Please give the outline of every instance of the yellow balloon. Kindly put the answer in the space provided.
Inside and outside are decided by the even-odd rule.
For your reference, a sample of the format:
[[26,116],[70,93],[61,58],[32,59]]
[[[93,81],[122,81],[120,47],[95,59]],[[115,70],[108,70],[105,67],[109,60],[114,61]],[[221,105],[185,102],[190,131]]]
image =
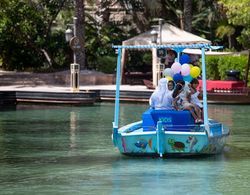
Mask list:
[[169,76],[164,77],[169,81],[174,79],[173,78]]
[[200,75],[201,71],[199,67],[195,66],[191,68],[190,72],[190,76],[194,78],[196,78]]

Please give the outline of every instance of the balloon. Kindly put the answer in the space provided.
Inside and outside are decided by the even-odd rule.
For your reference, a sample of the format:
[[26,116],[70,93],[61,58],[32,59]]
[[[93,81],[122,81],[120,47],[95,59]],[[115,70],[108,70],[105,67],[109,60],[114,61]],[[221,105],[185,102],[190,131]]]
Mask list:
[[174,74],[179,73],[181,70],[181,64],[178,62],[174,62],[171,67],[171,70],[173,70]]
[[179,73],[177,73],[173,76],[173,80],[176,82],[180,80],[183,80],[183,76]]
[[164,77],[169,81],[174,79],[173,78],[169,76]]
[[191,62],[190,61],[190,59],[189,55],[185,54],[182,54],[180,57],[180,63],[183,64]]
[[186,76],[189,75],[190,71],[190,67],[189,64],[183,64],[181,68],[181,74],[182,76]]
[[193,76],[191,77],[196,78],[200,75],[201,71],[199,67],[195,66],[191,68],[190,72],[190,76]]
[[170,68],[166,68],[163,72],[163,76],[164,76],[167,77],[165,76],[173,77],[174,73],[174,71]]
[[186,76],[185,77],[184,75],[183,80],[190,83],[193,78],[192,76],[188,75]]

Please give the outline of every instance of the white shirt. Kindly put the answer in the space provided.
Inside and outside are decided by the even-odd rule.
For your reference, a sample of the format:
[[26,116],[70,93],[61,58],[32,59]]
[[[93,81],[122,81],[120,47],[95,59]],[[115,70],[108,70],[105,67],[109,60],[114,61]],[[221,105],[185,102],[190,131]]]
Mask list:
[[200,107],[201,109],[203,106],[198,97],[199,95],[199,91],[195,91],[197,92],[191,95],[191,103],[192,103]]

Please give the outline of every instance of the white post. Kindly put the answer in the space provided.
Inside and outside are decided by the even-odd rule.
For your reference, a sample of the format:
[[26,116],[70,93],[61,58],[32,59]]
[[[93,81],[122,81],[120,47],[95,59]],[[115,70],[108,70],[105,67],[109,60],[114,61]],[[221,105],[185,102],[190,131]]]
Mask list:
[[156,48],[152,48],[152,73],[153,81],[153,85],[156,87],[158,83],[157,78],[157,50]]
[[207,130],[208,134],[209,135],[210,135],[210,131],[208,123],[208,114],[207,99],[207,95],[206,78],[206,73],[205,56],[205,49],[203,46],[202,51],[202,80],[203,96],[203,107],[204,123],[205,129]]

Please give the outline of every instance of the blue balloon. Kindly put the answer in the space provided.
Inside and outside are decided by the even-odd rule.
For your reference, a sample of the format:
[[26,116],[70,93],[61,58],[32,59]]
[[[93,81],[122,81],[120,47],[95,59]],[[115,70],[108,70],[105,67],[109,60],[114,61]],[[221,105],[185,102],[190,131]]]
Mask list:
[[182,80],[183,80],[183,76],[179,73],[177,73],[173,76],[173,80],[176,82]]
[[190,62],[190,58],[189,55],[185,54],[182,54],[180,57],[180,64],[190,63],[188,62]]
[[190,83],[193,78],[192,76],[188,75],[186,76],[185,77],[184,75],[183,80],[189,82]]

